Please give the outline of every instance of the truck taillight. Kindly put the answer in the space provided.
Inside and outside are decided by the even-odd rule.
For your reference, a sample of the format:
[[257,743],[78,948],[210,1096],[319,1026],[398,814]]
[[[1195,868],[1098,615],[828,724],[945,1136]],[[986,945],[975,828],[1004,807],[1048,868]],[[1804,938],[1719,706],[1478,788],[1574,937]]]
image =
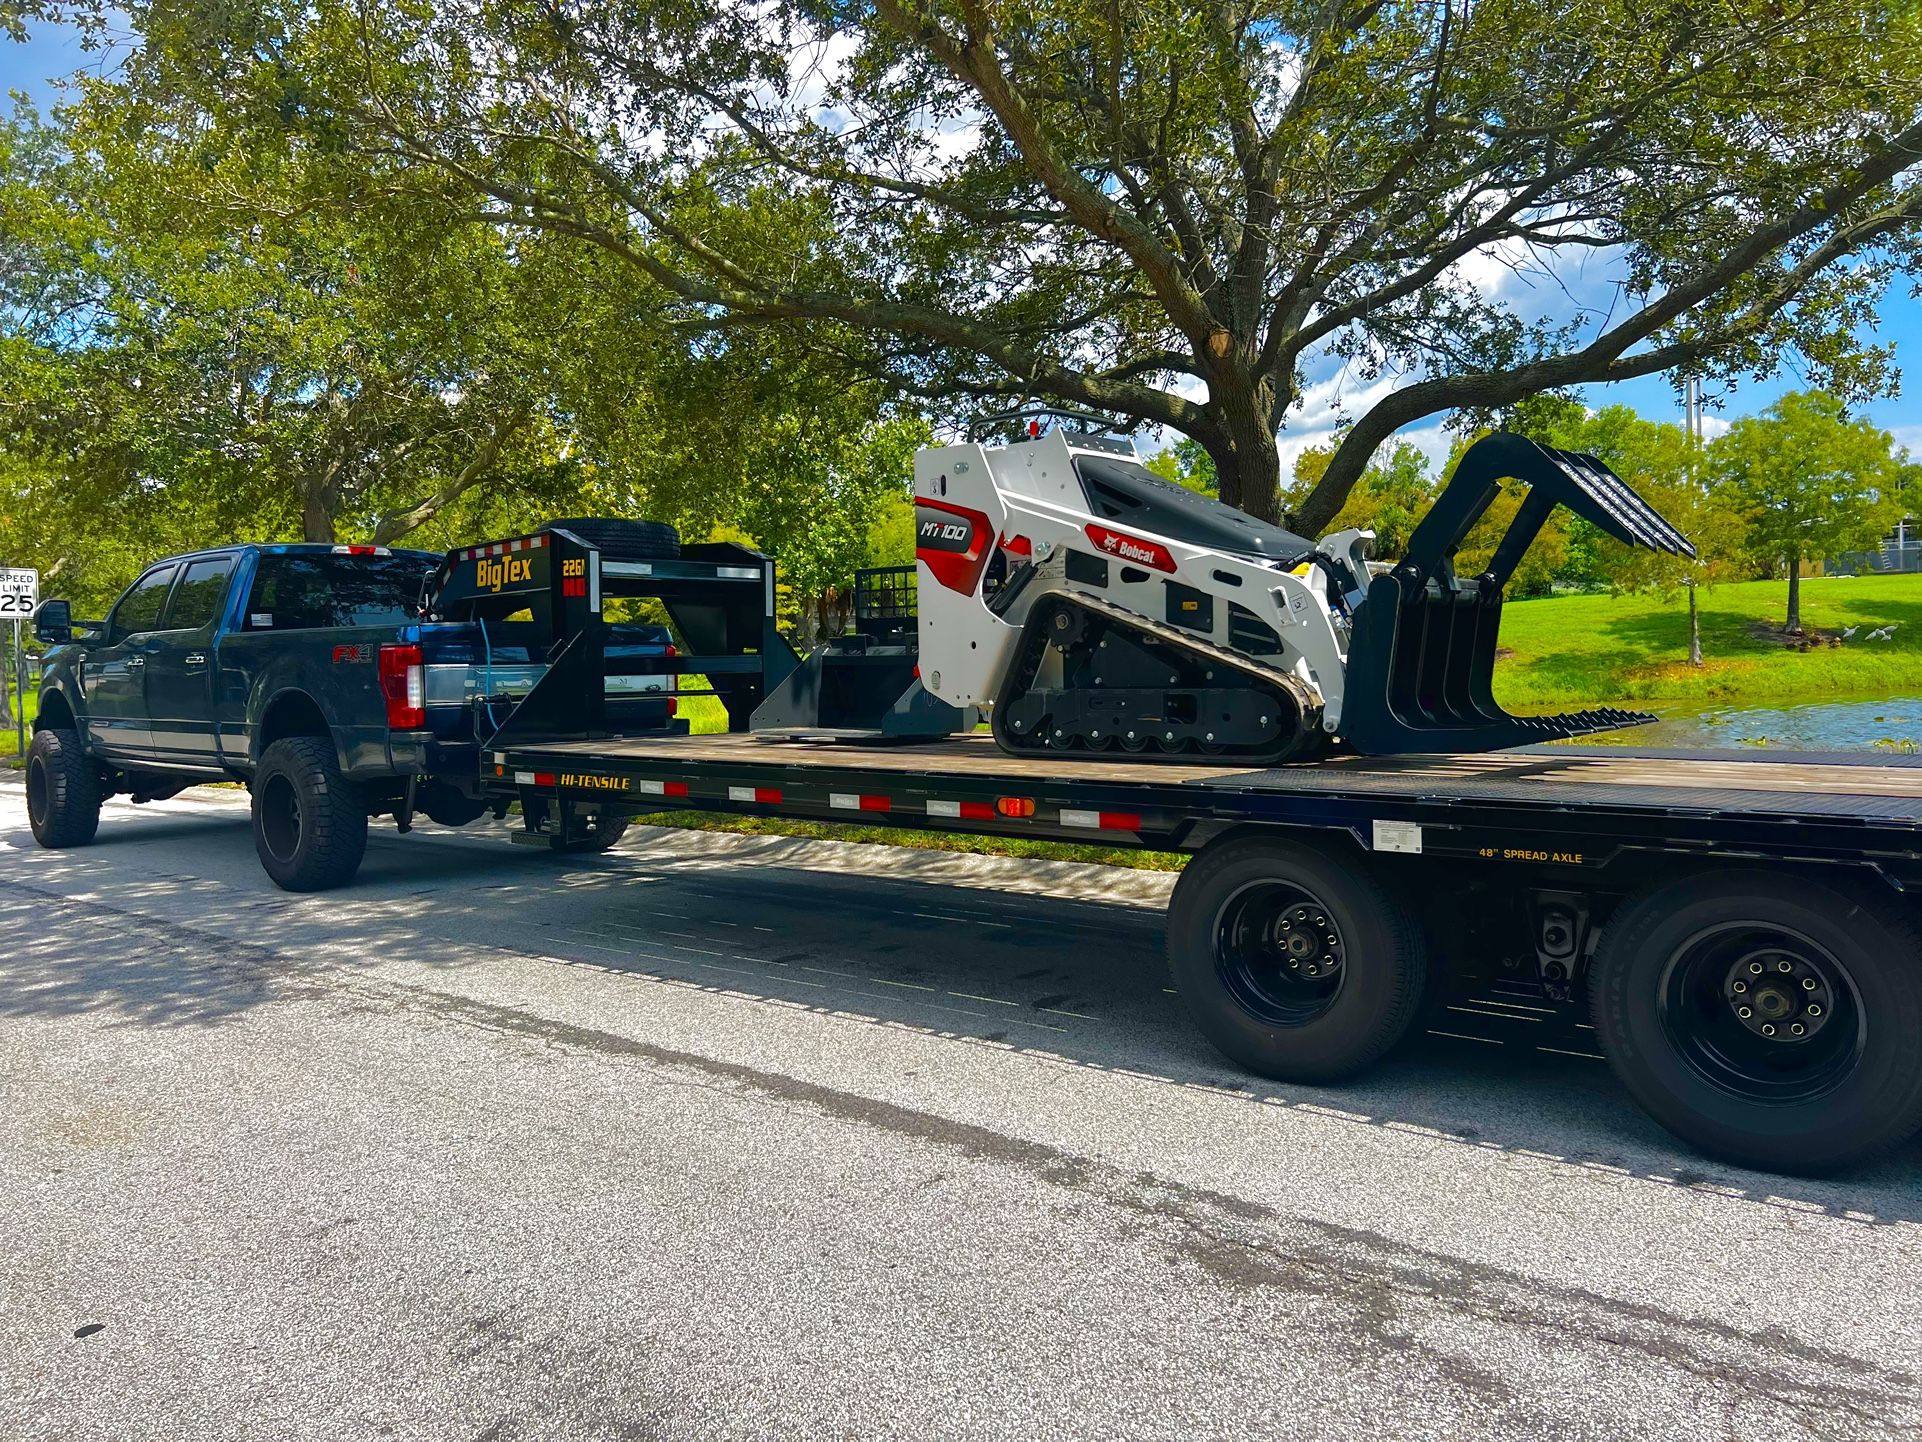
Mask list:
[[[678,689],[678,677],[671,672],[666,675],[666,688],[669,693],[666,703],[666,716],[675,717],[678,713],[678,699],[673,693]],[[670,658],[678,657],[678,649],[670,642],[665,649],[665,655]]]
[[418,730],[426,727],[424,667],[422,650],[417,644],[381,646],[378,659],[379,682],[386,706],[386,718],[389,730]]

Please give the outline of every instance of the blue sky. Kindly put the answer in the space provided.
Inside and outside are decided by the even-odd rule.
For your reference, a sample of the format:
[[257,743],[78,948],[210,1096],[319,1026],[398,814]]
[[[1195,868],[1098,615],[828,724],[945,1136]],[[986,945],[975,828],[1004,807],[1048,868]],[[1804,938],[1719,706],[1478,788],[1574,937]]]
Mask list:
[[[1877,337],[1896,346],[1896,364],[1906,375],[1904,394],[1868,405],[1865,413],[1922,457],[1922,301],[1910,296],[1911,282],[1906,280],[1894,286],[1882,304]],[[21,90],[44,108],[56,97],[51,80],[80,68],[113,64],[111,56],[83,52],[73,31],[41,25],[24,44],[0,40],[0,91]],[[1347,386],[1335,372],[1311,373],[1308,405],[1289,420],[1283,439],[1285,469],[1294,451],[1327,437],[1341,418],[1336,408],[1346,399],[1350,418],[1364,388]],[[1583,387],[1582,396],[1591,407],[1625,402],[1652,419],[1679,419],[1680,406],[1666,379],[1657,376],[1611,386]],[[1787,366],[1767,381],[1746,383],[1725,397],[1721,409],[1710,411],[1710,430],[1717,430],[1729,419],[1760,410],[1785,391],[1801,388],[1804,379]],[[1448,450],[1439,420],[1430,419],[1403,432],[1437,459]],[[1512,286],[1513,280],[1499,276],[1498,283]]]

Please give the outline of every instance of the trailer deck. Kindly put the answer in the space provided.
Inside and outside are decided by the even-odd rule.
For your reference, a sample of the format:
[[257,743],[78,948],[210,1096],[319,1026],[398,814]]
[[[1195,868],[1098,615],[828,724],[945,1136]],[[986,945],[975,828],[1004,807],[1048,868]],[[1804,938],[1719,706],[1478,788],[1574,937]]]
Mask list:
[[780,740],[741,734],[625,737],[521,745],[491,754],[497,781],[644,807],[677,806],[845,820],[1038,837],[1086,839],[1092,829],[1119,843],[1191,850],[1240,822],[1349,829],[1369,848],[1585,868],[1603,865],[1625,849],[1701,851],[1810,859],[1876,859],[1899,884],[1911,882],[1922,840],[1922,764],[1898,756],[1716,753],[1554,746],[1493,754],[1334,759],[1313,765],[1255,769],[1120,759],[1013,757],[979,733],[916,745]]

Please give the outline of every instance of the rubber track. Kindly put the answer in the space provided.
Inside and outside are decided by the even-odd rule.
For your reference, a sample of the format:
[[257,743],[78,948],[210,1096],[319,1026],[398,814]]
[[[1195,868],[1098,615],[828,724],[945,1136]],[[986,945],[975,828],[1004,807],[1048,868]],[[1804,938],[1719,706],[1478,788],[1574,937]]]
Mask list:
[[[1207,662],[1235,670],[1286,695],[1305,716],[1319,716],[1321,706],[1298,677],[1125,607],[1086,594],[1058,589],[1047,590],[1033,600],[1013,666],[993,709],[992,730],[998,745],[1010,754],[1072,756],[1075,750],[1008,737],[1002,723],[1006,703],[1026,688],[1039,664],[1039,647],[1047,644],[1036,623],[1053,601],[1072,605],[1113,625],[1125,627]],[[1098,749],[1089,748],[1082,755],[1121,754],[1138,761],[1176,764],[1275,765],[1317,754],[1312,736],[1266,752],[1212,753],[1189,741],[1179,752],[1153,749],[1129,751],[1114,737]]]

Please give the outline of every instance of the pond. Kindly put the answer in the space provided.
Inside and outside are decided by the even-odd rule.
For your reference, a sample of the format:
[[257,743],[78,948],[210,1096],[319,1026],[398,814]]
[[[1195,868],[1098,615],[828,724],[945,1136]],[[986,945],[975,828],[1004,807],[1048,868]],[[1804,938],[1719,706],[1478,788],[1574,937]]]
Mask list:
[[1659,722],[1598,737],[1580,738],[1575,744],[1616,744],[1663,748],[1752,750],[1761,747],[1786,751],[1874,750],[1891,754],[1922,753],[1922,697],[1853,699],[1765,706],[1733,706],[1653,702],[1628,704],[1659,714]]

